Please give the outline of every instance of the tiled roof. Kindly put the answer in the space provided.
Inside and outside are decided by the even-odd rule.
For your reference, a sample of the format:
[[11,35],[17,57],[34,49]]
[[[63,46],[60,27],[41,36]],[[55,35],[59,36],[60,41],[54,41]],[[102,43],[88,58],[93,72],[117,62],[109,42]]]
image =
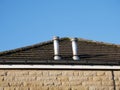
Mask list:
[[3,52],[0,53],[0,64],[13,64],[11,63],[18,64],[64,64],[81,65],[120,65],[120,47],[119,45],[103,43],[104,42],[97,42],[89,40],[79,39],[78,40],[78,54],[80,58],[81,59],[76,61],[72,59],[72,46],[70,38],[61,38],[59,41],[60,48],[60,52],[61,60],[54,60],[54,55],[53,42],[52,40],[50,41],[37,44],[25,47],[12,50]]

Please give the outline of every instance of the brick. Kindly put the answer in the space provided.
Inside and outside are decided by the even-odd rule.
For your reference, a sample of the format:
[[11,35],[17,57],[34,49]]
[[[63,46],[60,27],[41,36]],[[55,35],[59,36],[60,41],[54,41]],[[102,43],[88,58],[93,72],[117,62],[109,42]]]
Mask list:
[[75,74],[73,73],[74,71],[73,72],[67,71],[63,71],[62,74],[62,76],[73,76]]
[[57,77],[51,76],[53,77],[50,76],[48,77],[37,77],[36,80],[39,81],[48,81],[53,80],[57,80]]
[[15,90],[30,90],[30,88],[28,87],[16,87]]
[[29,74],[29,72],[28,71],[24,71],[20,70],[22,71],[8,71],[7,76],[25,76]]
[[110,76],[99,76],[99,78],[103,81],[107,81],[112,80],[112,77]]
[[23,86],[23,82],[9,82],[9,86],[16,87],[18,86],[19,87]]
[[76,82],[75,80],[74,82],[70,82],[70,86],[77,86],[82,84],[83,83],[78,81]]
[[0,87],[9,87],[9,82],[3,82],[5,81],[1,82],[0,83]]
[[67,82],[62,82],[62,86],[68,86],[66,87],[70,86],[70,82],[66,81]]
[[45,81],[44,84],[44,86],[53,86],[54,84],[54,82],[52,81]]
[[106,86],[105,87],[103,86],[101,87],[99,87],[99,89],[104,90],[110,90],[110,87]]
[[113,86],[113,81],[111,80],[107,81],[103,81],[102,84],[104,86]]
[[55,87],[53,86],[48,88],[50,89],[48,90],[72,90],[72,88],[68,86],[68,87],[63,86],[59,87]]
[[98,90],[95,86],[91,86],[90,88],[89,86],[89,90]]
[[43,86],[43,82],[37,81],[32,82],[34,81],[30,82],[23,82],[23,86],[28,87],[34,87]]
[[4,81],[9,81],[9,82],[14,80],[14,77],[12,76],[8,77],[4,77]]
[[36,76],[37,74],[37,72],[35,71],[29,71],[29,75],[32,76]]
[[7,75],[7,71],[0,71],[0,76],[6,76]]
[[93,81],[103,81],[101,80],[103,79],[98,76],[94,76],[93,79]]
[[86,71],[85,73],[84,71],[84,76],[96,76],[96,72],[94,71]]
[[73,87],[74,86],[70,87],[73,89],[70,90],[88,90],[88,87],[84,86],[75,86]]
[[90,85],[89,90],[110,90],[110,87],[106,86],[91,86]]
[[100,90],[98,88],[100,87],[91,86],[90,85],[89,90]]
[[42,86],[44,87],[30,87],[29,90],[49,90],[49,88],[45,86],[46,87]]
[[76,76],[77,77],[71,76],[73,77],[69,77],[69,81],[86,81],[90,78],[86,77],[82,77]]
[[56,78],[58,79],[56,80],[64,82],[65,81],[69,81],[69,77],[67,76],[60,76]]
[[47,71],[43,71],[43,76],[49,76],[49,72]]
[[112,76],[112,72],[110,71],[106,71],[105,74],[106,76],[110,76],[111,77]]
[[11,71],[8,71],[7,74],[7,76],[15,76],[15,72]]
[[36,79],[36,77],[32,76],[34,77],[28,77],[30,76],[26,77],[27,76],[23,77],[24,76],[20,77],[15,77],[15,81],[35,81]]
[[43,71],[29,71],[29,75],[32,76],[42,76],[43,75]]
[[75,76],[79,76],[79,72],[74,71],[73,74]]
[[[89,82],[90,81],[93,81],[93,77],[88,77]],[[85,81],[85,80],[84,79],[84,81]]]
[[79,76],[84,76],[84,72],[83,71],[79,71]]
[[39,81],[44,81],[44,77],[36,77],[36,80]]
[[79,81],[75,81],[71,82],[62,82],[62,85],[65,86],[75,86],[83,84],[82,83],[82,81],[78,82]]
[[105,71],[98,71],[97,74],[99,76],[104,76],[105,75]]
[[49,90],[64,90],[62,88],[58,87],[51,86],[53,87],[49,87]]
[[120,71],[114,71],[114,75],[117,76],[119,76],[120,78]]
[[62,84],[63,83],[59,81],[55,81],[54,84],[54,86],[61,86]]
[[62,74],[62,72],[54,71],[53,72],[49,72],[49,75],[52,76],[61,76]]
[[86,82],[82,82],[83,87],[84,86],[88,85],[91,86],[91,85],[95,86],[98,85],[96,86],[101,86],[101,82],[99,81],[84,81]]
[[5,87],[4,90],[15,90],[15,87]]

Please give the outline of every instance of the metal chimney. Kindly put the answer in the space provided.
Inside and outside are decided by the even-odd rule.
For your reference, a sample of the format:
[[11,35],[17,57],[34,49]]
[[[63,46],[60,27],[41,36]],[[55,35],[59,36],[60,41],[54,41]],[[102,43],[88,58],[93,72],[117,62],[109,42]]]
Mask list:
[[71,39],[72,43],[72,47],[73,55],[73,60],[80,60],[79,56],[78,55],[77,41],[77,38],[73,38]]
[[59,55],[59,37],[55,36],[54,38],[53,36],[54,49],[54,60],[60,60],[61,58]]

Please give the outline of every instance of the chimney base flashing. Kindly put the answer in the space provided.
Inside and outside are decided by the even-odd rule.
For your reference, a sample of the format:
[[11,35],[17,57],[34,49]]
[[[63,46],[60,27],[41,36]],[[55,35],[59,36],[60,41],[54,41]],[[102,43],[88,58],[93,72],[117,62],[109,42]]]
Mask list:
[[73,60],[80,60],[80,59],[76,54],[74,57],[73,55]]
[[61,60],[61,57],[59,56],[54,56],[54,60]]

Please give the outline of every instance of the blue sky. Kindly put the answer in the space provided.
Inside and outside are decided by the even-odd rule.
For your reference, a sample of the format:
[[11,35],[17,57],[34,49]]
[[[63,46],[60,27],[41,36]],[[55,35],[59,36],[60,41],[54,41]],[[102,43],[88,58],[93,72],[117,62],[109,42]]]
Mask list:
[[53,36],[66,37],[77,37],[82,38],[99,41],[107,42],[111,43],[120,44],[120,0],[0,0],[0,51],[8,50],[33,44],[49,40],[51,40]]

